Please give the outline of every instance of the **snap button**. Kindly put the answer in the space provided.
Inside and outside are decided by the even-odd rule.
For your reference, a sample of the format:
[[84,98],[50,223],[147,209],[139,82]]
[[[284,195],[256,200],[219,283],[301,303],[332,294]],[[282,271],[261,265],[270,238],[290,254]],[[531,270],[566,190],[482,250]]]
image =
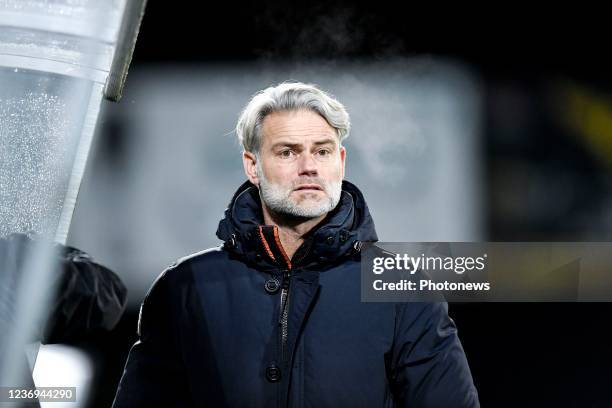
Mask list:
[[328,236],[326,240],[329,245],[332,245],[334,242],[334,237],[332,236]]
[[270,366],[266,368],[266,377],[269,382],[276,382],[280,381],[281,377],[281,373],[280,368],[275,365],[270,365]]
[[280,287],[280,283],[278,279],[272,278],[265,282],[265,289],[267,293],[272,294],[277,293]]

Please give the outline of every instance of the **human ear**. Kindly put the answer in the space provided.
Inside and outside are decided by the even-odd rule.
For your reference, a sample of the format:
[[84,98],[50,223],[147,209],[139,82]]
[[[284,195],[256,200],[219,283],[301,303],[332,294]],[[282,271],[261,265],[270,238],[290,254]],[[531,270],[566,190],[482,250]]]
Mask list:
[[346,150],[345,147],[341,146],[340,149],[340,157],[342,169],[342,179],[344,179],[345,169]]
[[257,174],[257,159],[256,155],[250,152],[244,151],[242,157],[243,161],[243,165],[245,173],[250,182],[258,186],[259,184],[259,180]]

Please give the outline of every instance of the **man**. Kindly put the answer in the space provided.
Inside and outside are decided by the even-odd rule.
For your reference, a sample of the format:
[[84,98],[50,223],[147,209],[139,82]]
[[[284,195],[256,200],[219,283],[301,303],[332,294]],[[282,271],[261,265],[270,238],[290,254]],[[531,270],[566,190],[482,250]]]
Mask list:
[[131,350],[115,401],[115,407],[166,406],[330,407],[477,407],[478,399],[468,365],[445,303],[360,303],[360,279],[359,250],[362,243],[378,240],[364,197],[356,186],[344,180],[346,150],[340,143],[349,133],[349,117],[343,105],[316,87],[299,83],[284,83],[256,94],[242,112],[236,130],[243,147],[243,164],[248,181],[238,188],[216,233],[225,245],[186,257],[166,270],[155,282],[140,310],[139,340]]

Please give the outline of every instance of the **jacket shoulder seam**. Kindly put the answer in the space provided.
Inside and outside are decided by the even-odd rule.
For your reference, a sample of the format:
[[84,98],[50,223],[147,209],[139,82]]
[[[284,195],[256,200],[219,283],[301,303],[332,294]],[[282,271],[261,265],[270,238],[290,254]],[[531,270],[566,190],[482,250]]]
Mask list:
[[163,275],[167,271],[174,269],[179,266],[193,259],[203,255],[221,250],[222,245],[214,247],[205,249],[191,254],[183,257],[179,258],[167,267],[162,273]]

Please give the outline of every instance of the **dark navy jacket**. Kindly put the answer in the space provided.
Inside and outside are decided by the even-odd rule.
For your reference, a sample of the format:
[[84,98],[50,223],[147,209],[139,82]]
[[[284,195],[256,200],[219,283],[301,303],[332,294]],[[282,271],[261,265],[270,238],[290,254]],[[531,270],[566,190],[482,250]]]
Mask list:
[[360,296],[359,242],[377,241],[374,225],[361,192],[345,180],[340,203],[319,226],[311,231],[292,259],[287,259],[279,240],[276,227],[261,226],[263,219],[257,188],[247,182],[238,189],[216,233],[225,245],[186,257],[163,272],[153,285],[142,306],[139,324],[139,340],[131,350],[115,400],[114,407],[164,406],[237,407],[477,407],[479,403],[468,365],[453,322],[448,316],[446,303],[361,303]]

